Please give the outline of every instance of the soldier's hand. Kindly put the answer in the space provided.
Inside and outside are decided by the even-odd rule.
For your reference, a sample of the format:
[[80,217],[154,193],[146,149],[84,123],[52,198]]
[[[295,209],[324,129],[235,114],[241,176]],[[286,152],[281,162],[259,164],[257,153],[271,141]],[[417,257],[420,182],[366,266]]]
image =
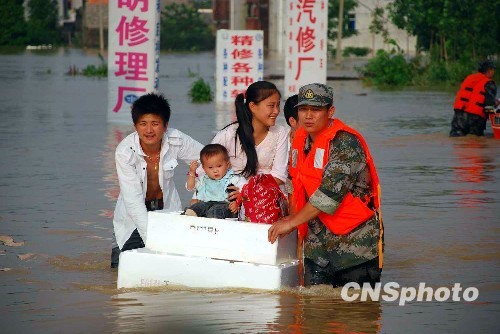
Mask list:
[[295,227],[290,220],[294,217],[292,216],[287,216],[280,219],[276,222],[272,224],[268,231],[268,241],[272,244],[276,241],[279,236],[285,235],[291,232]]

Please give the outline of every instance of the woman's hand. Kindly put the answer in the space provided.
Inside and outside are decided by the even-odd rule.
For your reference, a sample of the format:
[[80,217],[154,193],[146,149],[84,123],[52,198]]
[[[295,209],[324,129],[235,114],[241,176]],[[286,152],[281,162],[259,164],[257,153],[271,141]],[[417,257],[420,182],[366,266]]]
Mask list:
[[233,201],[229,203],[229,210],[234,214],[238,213],[239,209],[237,204],[236,201]]

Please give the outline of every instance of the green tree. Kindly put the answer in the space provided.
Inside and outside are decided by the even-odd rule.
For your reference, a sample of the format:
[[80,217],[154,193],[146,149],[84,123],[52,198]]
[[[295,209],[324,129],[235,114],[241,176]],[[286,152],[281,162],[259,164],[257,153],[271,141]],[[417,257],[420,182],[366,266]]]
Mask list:
[[26,28],[24,16],[23,0],[2,0],[0,4],[0,45],[24,45],[26,38]]
[[385,16],[385,12],[384,8],[380,7],[375,7],[371,14],[372,18],[372,22],[370,23],[369,30],[371,33],[376,35],[379,34],[381,35],[384,41],[384,43],[388,43],[389,41],[389,33],[387,28],[387,24],[388,20]]
[[395,0],[389,8],[391,18],[395,25],[418,37],[416,42],[420,48],[430,52],[435,61],[444,61],[466,59],[480,59],[500,52],[500,45],[498,41],[500,37],[500,26],[498,22],[500,14],[500,2],[496,1],[476,0]]
[[[340,0],[336,0],[332,1],[328,1],[328,39],[331,41],[337,40],[338,30],[339,1]],[[356,8],[358,4],[356,0],[344,0],[343,17],[342,38],[346,38],[357,34],[357,30],[349,28],[349,12],[351,12]]]
[[29,16],[27,28],[28,36],[28,42],[32,44],[58,44],[61,40],[58,22],[58,13],[57,2],[50,0],[29,0],[28,4]]
[[209,102],[213,100],[213,94],[210,87],[209,83],[205,81],[200,77],[193,83],[190,90],[188,94],[191,98],[192,102],[197,103],[202,103]]
[[202,8],[211,9],[213,5],[213,1],[211,0],[191,0],[192,5],[196,8]]
[[195,51],[204,50],[212,50],[215,46],[215,38],[210,28],[195,8],[190,5],[173,3],[173,4],[165,6],[161,19],[161,23],[160,44],[162,49],[171,50]]
[[410,83],[412,78],[411,68],[408,65],[403,55],[397,52],[387,52],[383,50],[378,50],[375,57],[369,60],[366,66],[363,67],[360,71],[364,81],[370,84],[373,84],[378,87],[401,87]]

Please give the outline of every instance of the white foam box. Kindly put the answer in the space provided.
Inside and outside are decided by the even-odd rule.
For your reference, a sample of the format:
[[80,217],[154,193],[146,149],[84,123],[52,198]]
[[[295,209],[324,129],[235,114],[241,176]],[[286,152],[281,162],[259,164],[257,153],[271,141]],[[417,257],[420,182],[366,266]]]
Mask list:
[[155,252],[143,248],[122,252],[120,255],[117,284],[117,288],[132,288],[159,287],[169,285],[180,285],[197,288],[243,288],[273,290],[277,290],[283,287],[291,287],[299,285],[298,272],[298,261],[296,260],[278,265],[270,265],[212,259],[204,257],[192,257]]
[[268,240],[268,230],[271,225],[220,219],[185,216],[177,213],[149,212],[147,233],[146,248],[154,251],[191,256],[199,256],[211,258],[275,265],[297,259],[297,235],[295,231],[279,239],[272,245]]

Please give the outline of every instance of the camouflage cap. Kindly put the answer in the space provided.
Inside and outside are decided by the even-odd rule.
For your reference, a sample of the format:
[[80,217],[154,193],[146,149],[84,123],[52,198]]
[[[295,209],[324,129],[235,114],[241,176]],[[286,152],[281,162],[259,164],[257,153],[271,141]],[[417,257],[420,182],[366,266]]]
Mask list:
[[333,89],[326,85],[318,83],[314,83],[303,86],[299,89],[298,98],[298,103],[296,107],[304,105],[318,106],[322,106],[333,105]]

